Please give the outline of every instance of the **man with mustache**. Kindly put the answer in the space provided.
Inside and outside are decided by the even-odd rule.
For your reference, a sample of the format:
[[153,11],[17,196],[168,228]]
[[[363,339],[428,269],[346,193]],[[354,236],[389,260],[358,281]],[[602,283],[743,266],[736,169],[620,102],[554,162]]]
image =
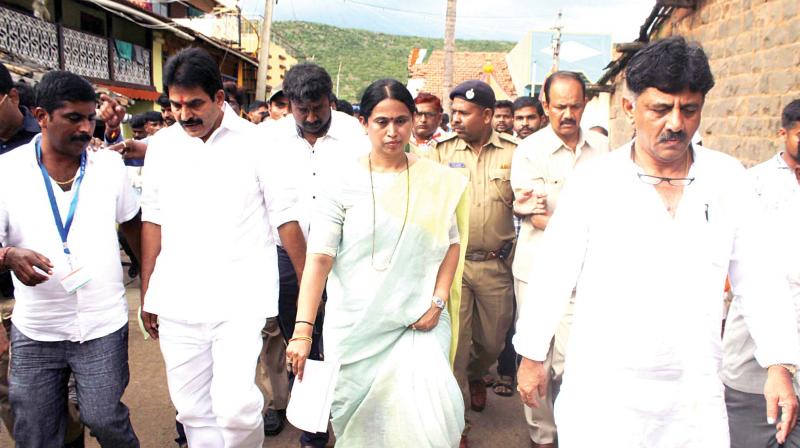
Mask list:
[[[281,168],[299,182],[298,215],[303,235],[308,236],[312,212],[323,185],[323,179],[335,170],[340,160],[368,151],[369,147],[367,138],[358,120],[344,113],[331,109],[331,103],[333,83],[328,73],[319,65],[308,63],[294,65],[286,74],[281,89],[275,96],[277,101],[281,100],[279,93],[287,98],[292,119],[279,120],[262,132],[264,140],[270,139],[283,162]],[[288,398],[280,377],[285,378],[285,348],[281,341],[275,341],[282,336],[286,342],[294,333],[301,271],[296,271],[287,254],[282,239],[278,243],[278,262],[280,274],[280,286],[279,313],[277,321],[268,321],[263,331],[265,347],[260,362],[262,384],[268,381],[273,387],[273,395],[267,404],[265,420],[271,436],[282,430]],[[322,337],[323,313],[315,320],[310,359],[322,360]],[[324,447],[328,440],[328,433],[304,433],[300,437],[300,446]]]
[[512,135],[514,134],[514,119],[512,110],[513,106],[513,103],[507,100],[501,100],[496,102],[495,107],[495,112],[493,118],[493,127],[496,132],[504,133]]
[[515,238],[512,208],[513,196],[509,180],[512,156],[517,145],[513,136],[495,131],[492,127],[495,99],[493,89],[483,81],[471,80],[460,84],[451,91],[453,135],[440,142],[428,153],[428,157],[465,175],[470,181],[471,201],[468,245],[462,279],[461,309],[459,317],[459,336],[454,365],[454,372],[460,384],[465,402],[471,406],[465,408],[466,427],[461,442],[462,447],[468,446],[469,408],[481,413],[486,405],[486,389],[483,377],[503,349],[506,334],[512,321],[513,311],[513,280],[510,267],[510,258]]
[[414,115],[414,125],[412,128],[412,137],[409,142],[411,151],[421,155],[427,154],[445,135],[445,131],[439,126],[443,116],[443,111],[440,99],[435,95],[425,92],[420,92],[415,99],[417,111]]
[[[718,375],[722,350],[719,331],[723,308],[720,292],[728,276],[756,346],[755,359],[767,372],[762,386],[765,400],[760,418],[772,425],[776,442],[782,444],[797,422],[797,400],[792,384],[800,351],[796,317],[784,276],[776,260],[753,186],[740,162],[729,156],[691,143],[690,138],[700,126],[704,99],[715,83],[705,52],[678,35],[649,43],[629,60],[624,77],[628,87],[621,108],[635,128],[635,139],[612,152],[579,165],[567,183],[533,262],[514,340],[516,351],[523,357],[518,373],[518,390],[525,405],[542,407],[550,375],[544,367],[552,341],[575,290],[574,312],[564,376],[555,406],[559,448],[603,446],[669,448],[730,448],[723,384]],[[621,423],[609,431],[609,418]]]
[[[795,237],[786,237],[785,229],[796,232],[800,225],[800,172],[800,100],[793,100],[782,111],[781,127],[778,133],[783,147],[779,153],[749,170],[755,185],[761,208],[756,212],[765,214],[773,225],[776,239],[771,252],[781,260],[792,295],[796,310],[800,310],[800,265],[797,261],[797,256],[800,251],[800,240]],[[746,325],[744,310],[740,306],[739,297],[734,297],[727,317],[723,341],[724,355],[720,375],[725,386],[725,399],[727,408],[732,448],[743,448],[768,445],[774,436],[774,429],[763,417],[766,413],[766,404],[762,394],[763,385],[769,372],[757,362],[755,342]],[[789,435],[784,446],[800,446],[800,431],[794,430]],[[796,376],[794,381],[795,393],[800,389]]]
[[547,120],[542,105],[536,98],[524,96],[516,99],[512,105],[512,109],[514,124],[514,131],[518,139],[524,139],[536,132],[547,124]]
[[[201,48],[186,48],[171,57],[165,65],[164,78],[173,111],[180,126],[172,126],[150,137],[146,158],[142,197],[143,223],[142,236],[142,321],[150,336],[160,339],[171,399],[178,412],[177,420],[183,423],[189,446],[260,448],[264,439],[261,395],[253,377],[262,343],[261,332],[267,318],[278,314],[278,270],[275,244],[276,232],[297,269],[301,273],[305,252],[305,241],[297,222],[293,181],[283,175],[273,156],[275,149],[260,147],[255,125],[239,117],[227,103],[217,62]],[[205,259],[215,273],[197,282],[196,261]]]
[[[608,151],[608,140],[601,135],[581,128],[580,124],[586,101],[585,83],[579,73],[560,71],[549,76],[543,86],[545,97],[544,109],[550,120],[550,125],[523,140],[514,155],[512,166],[511,183],[516,195],[515,212],[521,219],[520,232],[513,267],[517,308],[521,309],[526,298],[531,268],[540,254],[541,242],[550,217],[555,210],[560,192],[576,165],[590,158]],[[524,407],[528,428],[533,447],[554,447],[556,442],[556,430],[552,405],[556,397],[564,369],[564,355],[572,316],[571,305],[564,315],[544,363],[544,370],[549,373],[547,395],[539,408]]]
[[[0,95],[4,95],[0,102],[0,155],[27,144],[42,131],[31,110],[35,103],[35,94],[31,88],[30,108],[23,103],[23,95],[19,90],[22,83],[14,83],[6,67],[0,62]],[[13,427],[13,419],[8,402],[8,352],[7,333],[10,329],[14,302],[14,291],[11,274],[7,272],[0,272],[0,318],[3,324],[0,328],[0,417],[11,434]],[[106,141],[121,140],[119,125],[126,111],[113,99],[106,95],[101,95],[101,117],[106,124],[106,133],[105,137]],[[70,400],[67,415],[66,446],[83,446],[84,427],[80,420],[74,400]],[[70,391],[74,391],[74,383],[70,382]]]
[[85,79],[66,71],[51,71],[44,76],[36,89],[36,107],[33,113],[43,131],[28,143],[0,158],[0,244],[0,269],[13,271],[16,301],[11,332],[10,403],[14,418],[13,433],[18,446],[48,446],[65,439],[68,379],[73,373],[77,387],[77,399],[81,419],[103,447],[139,447],[139,442],[131,426],[128,408],[120,401],[129,380],[128,355],[128,313],[117,238],[117,225],[137,252],[139,247],[140,224],[138,199],[130,185],[123,163],[117,155],[106,151],[86,151],[94,130],[97,105],[95,91]]

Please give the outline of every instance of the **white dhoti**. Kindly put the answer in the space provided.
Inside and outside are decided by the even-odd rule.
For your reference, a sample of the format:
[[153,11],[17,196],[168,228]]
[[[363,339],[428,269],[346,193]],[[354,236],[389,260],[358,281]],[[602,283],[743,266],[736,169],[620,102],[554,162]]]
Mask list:
[[160,318],[159,332],[161,349],[166,366],[170,396],[178,412],[177,418],[184,426],[189,445],[193,448],[252,448],[261,447],[264,439],[262,414],[263,398],[255,383],[255,371],[262,344],[261,331],[266,319],[239,319],[215,323],[204,323],[192,324]]

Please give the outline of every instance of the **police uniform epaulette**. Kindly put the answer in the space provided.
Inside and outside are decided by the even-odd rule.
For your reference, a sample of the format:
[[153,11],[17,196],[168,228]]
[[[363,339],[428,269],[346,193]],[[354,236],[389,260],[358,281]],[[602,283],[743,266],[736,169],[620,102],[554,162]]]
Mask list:
[[447,141],[454,139],[459,136],[458,135],[458,134],[454,132],[447,134],[443,136],[438,140],[437,145],[441,144]]
[[518,146],[521,142],[521,140],[520,140],[514,136],[506,133],[498,133],[501,140],[505,140],[513,143]]

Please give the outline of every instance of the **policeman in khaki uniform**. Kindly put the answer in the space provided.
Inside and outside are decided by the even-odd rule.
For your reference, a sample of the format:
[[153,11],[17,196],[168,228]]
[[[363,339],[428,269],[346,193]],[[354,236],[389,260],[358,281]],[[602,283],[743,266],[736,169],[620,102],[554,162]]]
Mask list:
[[[470,80],[459,85],[451,91],[452,109],[452,124],[455,134],[441,141],[426,156],[462,173],[470,179],[470,221],[461,299],[459,338],[454,369],[465,398],[465,403],[470,403],[473,410],[481,412],[486,402],[486,391],[482,376],[496,360],[504,346],[506,333],[512,321],[513,305],[513,280],[510,257],[515,237],[513,218],[513,193],[510,184],[510,172],[512,157],[518,141],[512,136],[495,132],[491,127],[496,97],[490,86],[482,81]],[[466,431],[460,446],[467,446]]]

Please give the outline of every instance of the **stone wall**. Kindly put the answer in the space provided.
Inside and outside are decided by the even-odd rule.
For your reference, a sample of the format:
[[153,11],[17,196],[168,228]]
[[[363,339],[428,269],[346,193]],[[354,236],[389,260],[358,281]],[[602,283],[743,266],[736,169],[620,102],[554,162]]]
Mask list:
[[[709,58],[716,84],[707,96],[700,128],[704,145],[733,155],[749,166],[766,159],[775,153],[778,147],[777,132],[780,127],[780,114],[784,106],[794,99],[800,98],[800,0],[699,0],[697,10],[677,9],[658,31],[657,37],[681,35],[702,45]],[[613,145],[621,145],[631,137],[632,130],[621,109],[622,75],[617,77],[610,114]]]

